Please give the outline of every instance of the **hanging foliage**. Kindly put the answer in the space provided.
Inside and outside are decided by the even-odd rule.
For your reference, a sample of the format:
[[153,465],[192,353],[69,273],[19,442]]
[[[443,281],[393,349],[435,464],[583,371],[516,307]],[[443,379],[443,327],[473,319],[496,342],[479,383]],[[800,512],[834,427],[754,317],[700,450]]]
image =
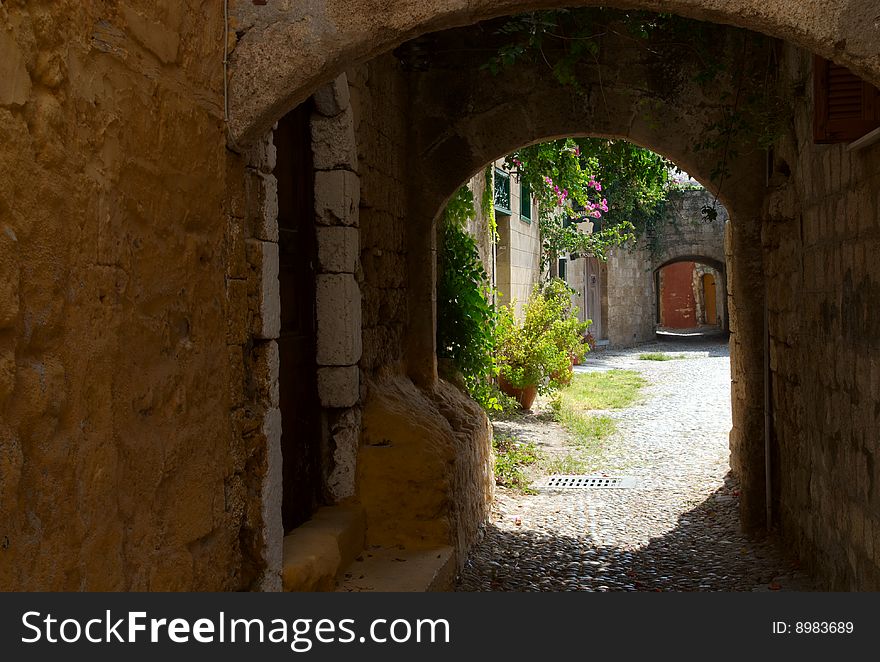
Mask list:
[[491,383],[497,372],[494,358],[495,342],[496,310],[490,302],[491,284],[481,261],[476,242],[467,231],[467,223],[475,217],[473,193],[466,185],[457,191],[447,206],[442,223],[437,301],[437,357],[451,360],[460,373],[471,396],[486,409],[501,409],[501,402],[497,390]]

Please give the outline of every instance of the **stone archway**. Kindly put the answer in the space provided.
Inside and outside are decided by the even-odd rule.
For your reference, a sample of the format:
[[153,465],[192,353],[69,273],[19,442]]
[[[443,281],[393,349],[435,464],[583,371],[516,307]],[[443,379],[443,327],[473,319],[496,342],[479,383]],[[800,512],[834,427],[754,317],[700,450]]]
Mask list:
[[533,9],[599,5],[678,13],[685,17],[738,26],[784,39],[853,69],[875,84],[880,84],[880,55],[876,51],[878,12],[868,0],[829,0],[819,3],[793,3],[787,0],[628,0],[609,3],[596,0],[584,0],[561,3],[557,0],[432,0],[403,0],[390,3],[363,3],[350,0],[325,0],[317,10],[314,4],[296,4],[236,2],[232,7],[231,28],[238,35],[231,55],[229,125],[234,143],[245,143],[265,133],[276,120],[352,64],[388,51],[409,39],[428,32],[474,24],[480,21]]
[[[723,260],[696,254],[683,254],[655,266],[651,272],[655,296],[655,324],[662,327],[693,328],[708,324],[704,308],[705,304],[704,297],[710,296],[712,301],[711,324],[719,326],[722,331],[728,330],[729,318],[726,302],[726,267]],[[692,293],[693,299],[692,324],[684,325],[670,325],[664,317],[669,311],[665,309],[663,280],[668,268],[687,264],[689,268],[687,273],[688,283],[687,287]],[[707,294],[703,288],[706,277],[711,278],[711,293]],[[709,274],[701,276],[704,270],[710,270]],[[693,279],[700,279],[699,283]]]
[[[433,225],[439,209],[458,186],[485,163],[525,143],[565,135],[621,136],[671,157],[714,191],[711,163],[687,148],[706,121],[684,97],[668,100],[655,109],[663,125],[686,129],[662,135],[633,110],[632,72],[618,66],[622,84],[612,92],[615,113],[597,114],[596,96],[586,107],[572,108],[570,96],[544,88],[521,71],[527,92],[512,102],[488,93],[481,104],[462,104],[453,92],[481,84],[476,67],[465,67],[463,75],[400,72],[390,55],[366,59],[424,31],[462,24],[523,8],[519,3],[490,3],[495,9],[470,14],[461,3],[438,13],[400,3],[375,17],[390,19],[381,27],[356,15],[342,16],[333,2],[323,6],[331,11],[300,22],[296,9],[286,12],[273,5],[245,9],[236,27],[241,41],[232,57],[230,115],[233,145],[249,143],[299,99],[346,67],[356,72],[364,113],[356,129],[363,186],[362,210],[376,218],[365,223],[361,248],[371,263],[364,268],[368,281],[391,264],[394,277],[387,292],[370,285],[367,297],[395,312],[394,324],[364,330],[371,343],[362,364],[369,372],[382,368],[376,353],[390,348],[386,363],[397,360],[424,395],[437,385],[433,347]],[[796,312],[827,313],[836,332],[852,340],[844,354],[855,363],[870,341],[870,324],[841,311],[845,303],[865,307],[867,299],[853,294],[852,280],[858,278],[867,292],[875,286],[864,268],[864,251],[843,245],[825,218],[842,212],[868,225],[877,220],[868,173],[876,158],[844,155],[841,147],[813,149],[809,136],[809,93],[805,93],[792,113],[795,121],[773,156],[745,151],[729,163],[731,174],[720,197],[733,216],[728,245],[729,282],[733,297],[732,326],[734,429],[731,435],[731,465],[743,481],[743,520],[750,529],[762,529],[765,519],[764,431],[777,426],[779,439],[774,458],[792,468],[773,484],[773,502],[799,551],[834,568],[835,585],[849,585],[876,566],[863,535],[872,520],[862,493],[841,498],[829,486],[836,478],[829,466],[856,466],[862,492],[873,483],[873,465],[861,456],[870,452],[863,443],[827,445],[820,437],[821,420],[805,431],[820,461],[797,440],[805,408],[815,420],[813,405],[825,397],[819,389],[823,369],[796,341],[801,331]],[[866,16],[864,3],[844,1],[823,5],[823,26],[810,19],[811,32],[796,28],[799,9],[777,3],[737,2],[735,7],[683,0],[672,4],[684,14],[744,25],[778,36],[844,63],[876,83],[880,69],[865,36],[872,22],[850,20]],[[788,82],[810,74],[805,52],[785,45]],[[780,376],[769,399],[795,403],[765,420],[769,408],[760,394],[772,371]],[[791,292],[808,277],[822,289],[816,298],[799,300]],[[812,248],[811,258],[797,261],[816,236],[827,239],[827,250]],[[851,512],[856,525],[839,527],[828,513]],[[782,276],[765,290],[764,268]],[[533,124],[534,108],[545,109],[550,120]],[[401,294],[408,303],[405,323],[398,318]],[[821,494],[823,522],[810,508]],[[831,260],[835,271],[822,275],[821,260]],[[424,82],[432,77],[441,84],[432,92]],[[844,197],[858,201],[854,210],[840,202]],[[853,546],[841,553],[836,536]],[[381,237],[381,214],[391,232]],[[377,131],[377,116],[392,128]],[[776,359],[764,364],[765,346]],[[626,3],[648,9],[654,2]],[[713,105],[701,102],[701,109],[712,113]],[[407,347],[403,356],[397,353],[397,342]],[[753,10],[734,16],[736,8]],[[400,244],[400,225],[407,236]],[[835,291],[844,289],[843,304]]]
[[[435,251],[434,224],[446,201],[460,185],[487,164],[521,146],[562,136],[588,135],[623,138],[667,156],[717,195],[731,217],[728,266],[731,307],[736,309],[731,340],[737,372],[750,386],[734,393],[734,428],[731,434],[732,463],[743,484],[743,524],[750,530],[760,529],[764,522],[764,499],[762,367],[763,276],[760,235],[763,200],[765,154],[744,145],[730,164],[721,191],[712,176],[720,154],[692,148],[724,110],[723,89],[713,100],[687,84],[670,96],[663,80],[646,76],[642,64],[621,42],[605,42],[600,67],[586,67],[578,71],[579,81],[588,91],[586,100],[559,84],[537,62],[492,74],[469,56],[476,42],[485,46],[486,32],[463,29],[431,36],[432,64],[426,71],[412,71],[408,76],[412,103],[409,172],[412,177],[408,252],[413,265]],[[421,384],[436,380],[432,273],[414,268],[410,286],[410,329],[408,353],[411,377]],[[718,41],[721,57],[745,67],[765,61],[772,42],[755,34],[754,61],[743,61],[740,49],[732,47],[744,34],[734,28],[719,28]],[[697,250],[700,240],[673,242],[668,250]],[[650,101],[653,115],[649,119],[643,109]],[[721,244],[719,259],[725,260]]]

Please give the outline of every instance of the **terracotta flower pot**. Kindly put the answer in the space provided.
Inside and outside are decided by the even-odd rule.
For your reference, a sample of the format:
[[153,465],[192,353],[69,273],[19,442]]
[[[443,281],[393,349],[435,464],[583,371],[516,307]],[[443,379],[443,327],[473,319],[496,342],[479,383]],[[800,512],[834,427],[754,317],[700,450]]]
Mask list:
[[537,396],[537,385],[528,385],[522,388],[518,388],[512,385],[503,375],[499,375],[499,387],[502,392],[516,399],[523,410],[530,410]]

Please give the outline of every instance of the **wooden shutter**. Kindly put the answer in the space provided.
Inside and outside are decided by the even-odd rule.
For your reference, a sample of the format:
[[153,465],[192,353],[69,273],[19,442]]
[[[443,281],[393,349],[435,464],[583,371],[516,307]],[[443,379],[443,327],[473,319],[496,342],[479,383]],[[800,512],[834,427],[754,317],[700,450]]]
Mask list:
[[830,143],[851,142],[880,126],[880,90],[864,81],[844,67],[815,55],[814,62],[814,143]]

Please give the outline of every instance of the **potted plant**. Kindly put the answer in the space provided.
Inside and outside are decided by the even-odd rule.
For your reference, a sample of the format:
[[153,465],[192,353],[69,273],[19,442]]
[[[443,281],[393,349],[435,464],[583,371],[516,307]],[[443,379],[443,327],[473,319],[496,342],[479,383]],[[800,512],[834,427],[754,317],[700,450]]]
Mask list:
[[499,372],[499,387],[506,393],[517,399],[523,409],[530,409],[537,394],[551,391],[571,382],[573,358],[582,359],[587,350],[581,340],[589,323],[580,322],[571,303],[570,291],[563,281],[554,278],[543,288],[536,286],[523,310],[523,321],[518,323],[510,306],[500,307],[497,329],[497,348]]

